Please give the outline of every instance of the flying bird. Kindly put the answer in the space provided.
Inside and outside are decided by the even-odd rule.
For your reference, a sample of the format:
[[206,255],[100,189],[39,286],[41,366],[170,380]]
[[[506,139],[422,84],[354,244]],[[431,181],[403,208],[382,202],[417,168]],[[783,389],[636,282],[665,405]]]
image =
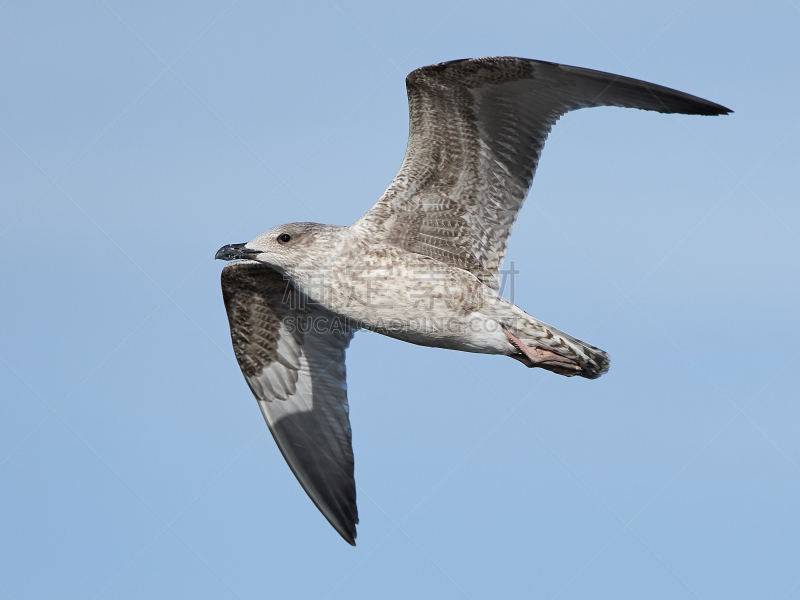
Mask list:
[[581,108],[611,106],[696,115],[722,115],[732,112],[725,107],[688,94],[635,79],[577,67],[513,57],[498,57],[450,61],[417,69],[406,77],[410,125],[408,147],[399,171],[385,193],[365,215],[349,227],[302,222],[276,226],[247,243],[225,245],[215,258],[231,261],[222,271],[221,282],[235,356],[282,454],[305,491],[334,528],[349,543],[354,546],[358,519],[344,353],[359,327],[418,345],[478,353],[506,355],[526,365],[565,375],[595,379],[609,370],[608,354],[532,317],[498,294],[498,280],[512,226],[531,185],[546,138],[556,121],[567,112]]

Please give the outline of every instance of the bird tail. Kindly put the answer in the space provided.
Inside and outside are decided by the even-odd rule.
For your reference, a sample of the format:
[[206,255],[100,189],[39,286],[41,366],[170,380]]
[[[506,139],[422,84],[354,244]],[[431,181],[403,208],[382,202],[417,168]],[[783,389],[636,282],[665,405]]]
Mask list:
[[576,364],[581,369],[573,374],[562,370],[550,369],[558,373],[568,375],[577,375],[589,379],[595,379],[606,373],[610,366],[610,359],[607,353],[530,316],[518,307],[514,306],[515,319],[509,324],[509,330],[517,336],[520,341],[531,347],[552,352]]

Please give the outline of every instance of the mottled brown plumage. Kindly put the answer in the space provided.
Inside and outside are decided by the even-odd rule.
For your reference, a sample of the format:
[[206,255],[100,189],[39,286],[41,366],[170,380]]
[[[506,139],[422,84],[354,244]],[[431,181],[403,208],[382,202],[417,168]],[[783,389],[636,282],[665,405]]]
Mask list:
[[671,113],[715,115],[731,112],[724,107],[675,90],[621,76],[581,68],[511,57],[458,60],[417,69],[407,77],[410,127],[408,147],[401,169],[379,202],[357,223],[390,243],[413,252],[417,252],[470,271],[486,284],[494,287],[504,257],[511,229],[531,184],[547,136],[559,117],[574,109],[601,106],[617,106]]
[[497,294],[498,278],[512,227],[531,184],[546,139],[553,125],[564,113],[583,107],[614,106],[703,115],[728,114],[724,107],[681,92],[621,76],[545,62],[506,57],[455,61],[417,69],[407,77],[410,123],[408,148],[399,172],[377,204],[350,228],[299,222],[275,227],[248,243],[222,247],[216,258],[248,260],[227,265],[221,277],[235,355],[278,445],[303,488],[344,539],[354,545],[358,520],[345,377],[345,351],[356,329],[364,328],[415,344],[471,352],[507,355],[530,367],[538,367],[563,375],[596,379],[610,368],[606,353],[532,317]]

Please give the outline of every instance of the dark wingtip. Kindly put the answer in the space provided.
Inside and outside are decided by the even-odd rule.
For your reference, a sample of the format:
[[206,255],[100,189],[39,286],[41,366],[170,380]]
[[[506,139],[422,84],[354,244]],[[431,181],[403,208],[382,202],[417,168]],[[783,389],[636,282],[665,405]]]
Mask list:
[[707,116],[722,116],[734,113],[734,111],[724,106],[709,102],[708,105],[704,106],[696,112],[691,114],[697,114]]
[[356,539],[357,535],[356,526],[359,521],[356,506],[354,502],[350,508],[353,511],[348,514],[345,512],[332,512],[324,510],[317,503],[312,496],[311,498],[328,521],[339,535],[351,546],[356,546]]
[[335,522],[329,519],[329,521],[340,536],[350,545],[354,547],[356,546],[356,540],[357,534],[355,524]]

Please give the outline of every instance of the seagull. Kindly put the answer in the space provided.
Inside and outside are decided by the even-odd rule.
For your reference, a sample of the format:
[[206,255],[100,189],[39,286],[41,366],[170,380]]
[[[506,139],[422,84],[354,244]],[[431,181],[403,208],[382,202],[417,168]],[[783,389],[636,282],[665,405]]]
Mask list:
[[221,284],[236,359],[283,456],[306,493],[339,534],[354,546],[358,516],[344,354],[357,329],[364,329],[418,345],[510,357],[531,368],[536,367],[562,375],[595,379],[607,372],[610,362],[607,353],[532,317],[499,294],[499,276],[512,226],[529,190],[549,131],[563,114],[581,108],[610,106],[695,115],[725,115],[731,110],[698,97],[636,79],[583,68],[514,57],[494,57],[450,61],[413,70],[406,79],[410,126],[408,146],[400,170],[376,204],[350,227],[303,222],[274,226],[248,243],[223,245],[214,258],[233,261],[222,269]]

